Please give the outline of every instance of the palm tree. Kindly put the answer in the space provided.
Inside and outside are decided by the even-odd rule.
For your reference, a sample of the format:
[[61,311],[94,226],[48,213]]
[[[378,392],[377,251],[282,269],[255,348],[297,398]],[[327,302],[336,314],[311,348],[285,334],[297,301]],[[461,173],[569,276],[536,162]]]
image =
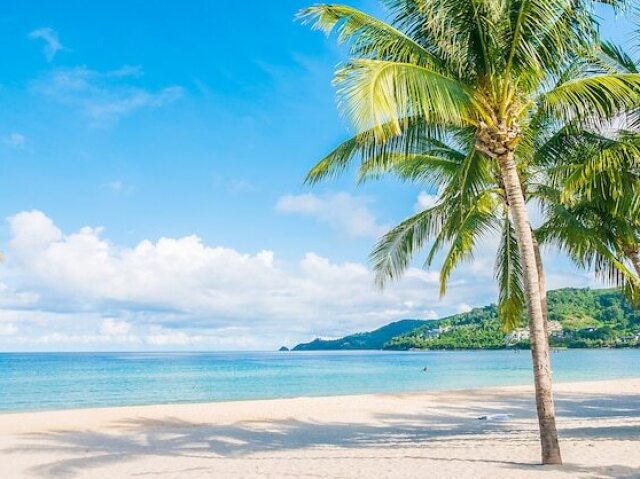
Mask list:
[[[335,80],[341,107],[356,128],[356,136],[333,156],[333,166],[322,162],[309,173],[312,180],[326,167],[334,173],[344,169],[352,156],[348,150],[356,151],[364,161],[388,161],[394,154],[410,152],[417,142],[429,137],[437,142],[452,134],[473,138],[474,148],[464,161],[463,170],[471,171],[490,163],[497,168],[505,194],[521,264],[529,321],[537,407],[543,464],[560,464],[561,458],[556,429],[549,354],[534,243],[516,158],[516,150],[529,148],[522,140],[524,130],[537,121],[534,112],[541,111],[561,122],[577,122],[583,117],[607,117],[636,104],[640,90],[640,75],[632,73],[597,74],[587,71],[566,72],[577,53],[589,47],[594,37],[594,18],[582,0],[489,0],[482,2],[467,0],[387,0],[392,20],[388,24],[348,6],[320,5],[302,11],[301,18],[328,32],[337,29],[340,41],[351,41],[351,57],[337,72]],[[461,227],[471,228],[478,218]]]
[[[640,172],[637,167],[640,156],[640,137],[637,133],[617,132],[614,138],[592,135],[593,139],[571,152],[564,152],[563,157],[556,166],[550,166],[547,184],[538,185],[536,193],[544,201],[546,217],[544,224],[538,229],[537,234],[541,241],[555,243],[565,250],[576,263],[583,265],[594,264],[597,273],[615,280],[626,273],[598,254],[603,248],[622,262],[627,260],[633,265],[636,275],[640,276]],[[636,284],[628,283],[627,293],[632,301],[638,300]]]
[[[640,111],[636,105],[632,112],[623,112],[611,121],[593,125],[604,134],[591,133],[591,141],[560,156],[555,153],[546,167],[552,167],[549,184],[554,186],[543,193],[553,199],[548,220],[540,230],[541,235],[554,241],[566,250],[578,262],[589,261],[588,244],[594,233],[608,244],[610,250],[633,265],[636,274],[640,276]],[[596,48],[594,58],[603,68],[609,71],[636,74],[640,73],[639,65],[628,54],[612,43],[602,42]],[[608,270],[609,274],[617,275],[616,271]]]
[[[373,161],[365,162],[360,169],[361,180],[391,172],[403,180],[422,183],[428,186],[440,185],[440,196],[434,206],[409,218],[383,236],[371,254],[378,281],[383,284],[387,279],[399,276],[410,263],[417,252],[432,241],[425,265],[431,266],[438,252],[448,245],[440,276],[441,294],[445,292],[450,273],[458,264],[473,253],[475,246],[485,233],[498,234],[501,239],[496,262],[496,274],[500,287],[498,307],[499,317],[506,331],[520,325],[525,305],[522,283],[522,270],[503,188],[495,165],[488,163],[472,172],[463,168],[464,161],[474,144],[460,137],[455,140],[459,148],[445,142],[434,143],[425,139],[419,150],[397,155],[397,160],[383,164]],[[544,226],[533,234],[542,296],[546,296],[543,285],[544,275],[536,239],[547,243],[552,240],[570,253],[571,258],[581,267],[594,267],[597,272],[617,285],[624,285],[631,299],[636,292],[638,280],[626,267],[615,244],[622,240],[623,227],[630,229],[632,224],[622,216],[638,217],[627,208],[621,209],[628,201],[616,200],[617,212],[599,209],[600,221],[597,225],[585,224],[569,211],[570,206],[562,200],[562,193],[547,184],[567,176],[581,176],[588,165],[596,165],[608,158],[619,159],[615,172],[621,171],[623,160],[640,152],[637,136],[615,140],[589,131],[570,131],[567,125],[560,127],[552,122],[539,122],[538,126],[527,128],[523,140],[535,146],[533,156],[520,157],[526,150],[517,151],[518,165],[528,167],[520,172],[525,199],[540,202],[549,217]],[[637,176],[625,172],[622,176],[629,185],[621,190],[629,198],[637,199],[632,190],[640,187]],[[619,190],[600,184],[589,186],[592,194]],[[594,234],[594,226],[609,225],[613,222],[620,223],[619,228],[602,227],[602,234]],[[583,200],[582,210],[594,202]],[[601,183],[606,176],[594,175]],[[561,161],[556,166],[548,173],[550,166]]]

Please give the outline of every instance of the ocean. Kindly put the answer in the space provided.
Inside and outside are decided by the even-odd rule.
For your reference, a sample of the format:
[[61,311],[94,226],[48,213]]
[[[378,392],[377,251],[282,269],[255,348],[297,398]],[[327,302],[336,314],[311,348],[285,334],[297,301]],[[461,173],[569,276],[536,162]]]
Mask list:
[[[530,355],[527,351],[397,352],[282,352],[156,353],[0,353],[0,412],[99,407],[297,397],[389,392],[427,391],[525,384],[532,383]],[[575,381],[640,377],[640,349],[563,350],[551,354],[555,381]]]

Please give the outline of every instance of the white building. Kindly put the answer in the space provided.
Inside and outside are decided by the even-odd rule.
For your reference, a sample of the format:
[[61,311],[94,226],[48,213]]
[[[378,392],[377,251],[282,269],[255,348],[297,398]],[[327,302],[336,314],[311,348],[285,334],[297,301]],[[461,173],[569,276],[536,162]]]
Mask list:
[[[530,339],[530,333],[528,328],[518,328],[506,335],[506,340],[507,344],[511,344],[520,342],[525,341]],[[550,337],[562,337],[563,333],[563,329],[561,323],[558,321],[548,321],[547,326],[547,332]]]

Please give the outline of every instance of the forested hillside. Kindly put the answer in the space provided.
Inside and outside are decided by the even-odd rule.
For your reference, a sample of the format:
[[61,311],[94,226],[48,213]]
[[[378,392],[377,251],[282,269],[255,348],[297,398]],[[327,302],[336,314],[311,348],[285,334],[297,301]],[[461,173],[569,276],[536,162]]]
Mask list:
[[[640,332],[640,311],[631,307],[619,290],[562,289],[548,292],[549,321],[558,321],[563,330],[551,335],[550,342],[554,347],[596,347],[637,346]],[[505,347],[508,343],[512,346],[528,347],[528,339],[517,339],[517,335],[508,335],[501,329],[495,304],[428,323],[404,335],[396,337],[386,344],[385,348],[396,349],[457,349],[480,348],[493,349]],[[522,326],[526,323],[523,317]],[[515,341],[509,339],[516,336]]]
[[[360,333],[333,340],[317,339],[309,343],[300,344],[293,349],[297,351],[314,350],[389,349],[403,350],[410,349],[495,349],[507,347],[528,347],[527,330],[523,329],[510,334],[504,332],[500,326],[495,305],[491,305],[437,320],[403,320],[392,323],[371,332]],[[571,288],[548,292],[549,318],[555,329],[549,340],[554,347],[612,347],[637,346],[640,338],[640,311],[632,307],[617,289],[592,290]],[[525,327],[526,321],[522,317],[521,325]]]

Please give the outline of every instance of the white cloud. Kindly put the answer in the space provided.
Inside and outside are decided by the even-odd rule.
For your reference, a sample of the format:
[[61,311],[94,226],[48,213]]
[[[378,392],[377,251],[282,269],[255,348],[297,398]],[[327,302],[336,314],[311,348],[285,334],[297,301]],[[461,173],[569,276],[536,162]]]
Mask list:
[[468,304],[464,303],[460,303],[456,308],[458,313],[465,313],[471,311],[473,308]]
[[[132,306],[140,308],[156,308],[195,313],[214,313],[221,317],[249,317],[259,314],[264,317],[303,316],[317,316],[312,307],[335,299],[335,312],[343,317],[362,313],[361,307],[371,301],[380,303],[382,297],[373,287],[369,270],[360,264],[352,263],[335,264],[313,253],[308,253],[296,267],[297,273],[291,274],[275,261],[274,253],[269,250],[247,255],[228,248],[205,246],[198,237],[162,238],[156,242],[143,241],[133,248],[119,248],[102,239],[100,228],[85,227],[74,233],[65,236],[41,211],[19,213],[10,219],[9,258],[13,266],[20,270],[22,283],[59,296],[70,297],[85,303],[99,302]],[[433,284],[436,279],[433,274],[415,270],[409,275],[416,284]],[[400,302],[412,300],[411,296]]]
[[318,195],[313,194],[287,195],[280,198],[275,206],[278,212],[299,214],[316,218],[318,222],[329,225],[332,229],[351,237],[377,237],[384,233],[388,228],[378,223],[375,216],[369,208],[371,201],[366,198],[353,196],[347,193],[342,192],[334,194]]
[[439,194],[430,194],[425,191],[421,191],[419,194],[415,204],[414,205],[414,211],[418,212],[422,211],[435,205],[439,198]]
[[100,328],[100,333],[107,336],[124,336],[128,334],[131,329],[131,325],[125,321],[120,321],[112,318],[108,318],[103,320]]
[[24,147],[26,143],[26,138],[22,133],[13,132],[3,137],[3,143],[13,148],[20,149]]
[[56,31],[48,27],[46,28],[40,28],[30,32],[29,37],[31,39],[40,40],[44,40],[44,53],[47,61],[51,62],[59,51],[63,49],[63,46],[60,41]]
[[32,84],[33,90],[53,100],[77,109],[84,115],[89,118],[93,126],[102,126],[111,124],[126,116],[143,109],[162,107],[180,98],[184,92],[183,88],[176,86],[170,86],[153,92],[135,85],[130,81],[143,75],[140,66],[124,66],[116,70],[102,72],[82,67],[56,69]]
[[182,331],[175,331],[162,329],[158,329],[146,337],[146,341],[151,345],[160,346],[176,345],[180,346],[193,345],[203,342],[204,338],[200,335],[190,335]]
[[18,213],[9,219],[10,231],[6,266],[0,270],[0,311],[4,320],[19,326],[20,333],[11,344],[56,345],[61,348],[77,344],[102,348],[109,344],[119,344],[123,347],[152,348],[165,346],[234,348],[243,347],[259,348],[280,346],[285,337],[297,342],[321,335],[336,336],[377,327],[389,321],[405,318],[432,318],[454,312],[459,303],[483,304],[493,299],[494,285],[490,280],[470,289],[464,273],[454,280],[445,299],[438,302],[438,273],[411,268],[399,283],[391,285],[383,292],[375,288],[371,271],[364,265],[352,262],[336,263],[311,252],[293,264],[282,263],[271,250],[248,254],[229,248],[205,245],[197,236],[142,241],[133,247],[120,247],[106,240],[102,228],[84,227],[72,233],[65,233],[41,211]]
[[13,335],[17,332],[17,328],[14,324],[10,323],[0,323],[0,336],[9,336]]
[[[446,296],[439,302],[438,272],[410,268],[403,279],[382,292],[374,287],[372,273],[365,265],[353,262],[337,263],[311,252],[294,263],[281,262],[273,251],[244,253],[231,248],[207,245],[197,236],[142,241],[131,247],[118,246],[106,239],[102,227],[84,227],[69,233],[64,232],[41,211],[28,211],[11,216],[5,264],[0,269],[0,346],[6,348],[74,349],[117,348],[150,349],[165,348],[273,348],[288,340],[289,344],[319,336],[340,336],[357,331],[372,329],[393,320],[408,318],[432,319],[496,301],[496,287],[492,271],[493,256],[488,245],[479,259],[462,265],[452,278]],[[549,260],[548,280],[550,287],[593,284],[592,277],[569,268],[551,253],[546,253]]]

